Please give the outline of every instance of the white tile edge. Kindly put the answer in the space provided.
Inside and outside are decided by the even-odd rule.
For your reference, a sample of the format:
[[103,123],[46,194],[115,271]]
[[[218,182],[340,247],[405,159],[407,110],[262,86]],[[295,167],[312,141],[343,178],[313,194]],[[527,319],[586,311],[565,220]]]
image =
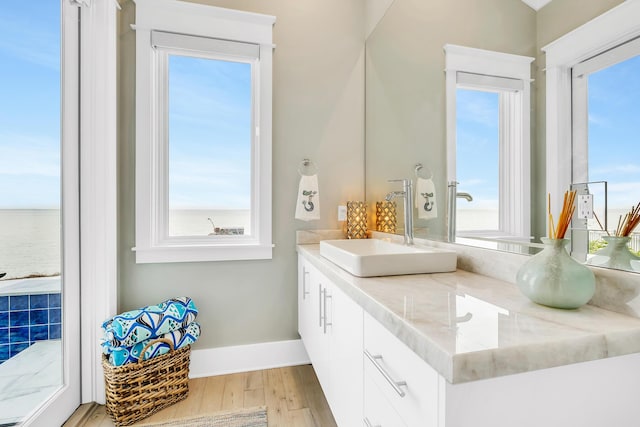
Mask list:
[[298,365],[309,364],[310,360],[301,339],[281,341],[206,349],[192,350],[190,360],[190,378],[196,378],[243,372]]

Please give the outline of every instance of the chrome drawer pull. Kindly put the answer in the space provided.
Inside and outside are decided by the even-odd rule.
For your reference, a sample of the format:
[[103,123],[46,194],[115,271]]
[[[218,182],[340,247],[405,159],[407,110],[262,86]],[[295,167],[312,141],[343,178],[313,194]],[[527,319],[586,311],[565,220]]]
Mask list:
[[367,417],[366,416],[363,420],[366,427],[381,427],[381,425],[379,424],[375,425],[375,426],[369,421]]
[[306,286],[307,281],[306,279],[310,272],[305,269],[307,268],[303,266],[303,276],[302,281],[303,279],[302,287],[303,295],[303,300],[305,300],[307,295],[309,295],[309,293],[311,292],[307,291]]
[[324,334],[328,333],[327,332],[327,326],[332,326],[332,322],[327,322],[327,299],[331,299],[333,297],[332,296],[328,294],[326,288],[324,291],[324,311],[323,315],[324,325]]
[[322,327],[323,323],[323,314],[322,309],[323,297],[323,293],[322,284],[320,283],[318,284],[319,294],[318,300],[319,302],[319,308],[318,312],[319,316],[319,327]]
[[391,376],[378,361],[384,358],[380,355],[372,355],[369,351],[365,349],[364,353],[382,375],[392,387],[400,397],[405,397],[405,392],[399,387],[407,387],[406,381],[395,381]]

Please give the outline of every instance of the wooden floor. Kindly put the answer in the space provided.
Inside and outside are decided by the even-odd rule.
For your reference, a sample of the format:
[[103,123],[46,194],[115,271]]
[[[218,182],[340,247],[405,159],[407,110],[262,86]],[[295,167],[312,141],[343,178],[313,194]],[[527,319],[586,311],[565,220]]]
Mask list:
[[[336,425],[325,398],[311,365],[297,366],[195,379],[190,380],[190,389],[188,398],[145,419],[141,423],[168,421],[172,419],[209,414],[221,411],[266,405],[268,414],[269,427],[332,427]],[[114,425],[105,412],[104,405],[86,404],[79,407],[63,427],[110,427]]]

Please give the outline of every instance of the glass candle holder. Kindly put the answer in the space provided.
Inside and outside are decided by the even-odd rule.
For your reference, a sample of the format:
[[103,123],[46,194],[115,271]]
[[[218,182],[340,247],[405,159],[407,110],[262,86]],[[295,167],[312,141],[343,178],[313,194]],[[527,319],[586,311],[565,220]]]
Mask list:
[[376,230],[379,231],[389,233],[396,233],[397,223],[397,219],[396,202],[382,201],[380,202],[376,202]]
[[357,201],[347,201],[347,239],[362,239],[367,237],[366,233],[367,231],[367,207],[365,202]]

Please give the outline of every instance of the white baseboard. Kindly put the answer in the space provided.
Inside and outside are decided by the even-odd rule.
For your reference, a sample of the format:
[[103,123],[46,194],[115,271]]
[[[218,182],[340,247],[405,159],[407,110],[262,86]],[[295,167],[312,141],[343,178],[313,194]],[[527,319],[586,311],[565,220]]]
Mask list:
[[192,350],[190,360],[190,378],[195,378],[250,371],[306,364],[311,363],[302,342],[299,338],[295,340],[274,342],[196,350]]

